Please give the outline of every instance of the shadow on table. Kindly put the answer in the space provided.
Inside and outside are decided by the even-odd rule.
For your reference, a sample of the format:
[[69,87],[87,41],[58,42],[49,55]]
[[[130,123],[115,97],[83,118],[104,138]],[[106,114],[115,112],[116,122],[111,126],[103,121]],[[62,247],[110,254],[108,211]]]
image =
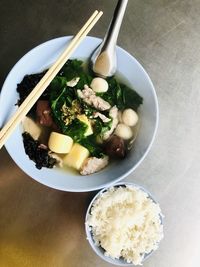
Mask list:
[[35,181],[22,172],[11,160],[5,149],[0,150],[0,159],[1,163],[0,168],[1,177],[0,184],[0,234],[1,238],[0,247],[1,254],[0,261],[0,266],[11,266],[12,262],[15,262],[15,266],[25,266],[26,261],[30,262],[29,266],[63,266],[57,263],[61,260],[68,259],[74,260],[70,256],[75,254],[78,247],[83,244],[83,249],[87,250],[84,224],[86,209],[95,192],[76,193],[72,193],[55,190],[47,187]]

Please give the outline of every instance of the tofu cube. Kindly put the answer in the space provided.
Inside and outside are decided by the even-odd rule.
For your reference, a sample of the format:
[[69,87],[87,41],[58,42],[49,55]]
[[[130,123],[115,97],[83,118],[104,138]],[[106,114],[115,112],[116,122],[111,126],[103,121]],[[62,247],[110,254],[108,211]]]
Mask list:
[[69,167],[76,168],[74,169],[79,170],[81,167],[84,161],[89,157],[89,153],[88,149],[84,147],[77,143],[75,143],[72,148],[71,150],[63,159],[64,164],[68,166]]
[[72,147],[73,143],[73,139],[69,136],[61,134],[56,132],[52,132],[49,138],[48,145],[50,150],[56,153],[60,153],[65,154],[69,153]]

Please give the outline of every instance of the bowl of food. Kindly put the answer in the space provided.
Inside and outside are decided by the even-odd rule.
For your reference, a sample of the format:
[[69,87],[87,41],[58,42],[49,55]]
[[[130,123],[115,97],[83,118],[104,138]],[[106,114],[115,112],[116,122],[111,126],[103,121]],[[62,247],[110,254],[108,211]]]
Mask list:
[[85,223],[85,228],[88,242],[97,255],[101,257],[104,260],[112,264],[123,266],[141,265],[158,247],[159,243],[163,237],[163,217],[159,205],[148,191],[142,187],[138,185],[130,183],[118,183],[115,186],[103,189],[94,197],[89,206],[86,214]]
[[[107,79],[98,78],[91,71],[88,63],[92,53],[102,40],[92,37],[86,37],[84,40],[51,83],[21,123],[13,133],[5,145],[8,152],[19,167],[32,178],[43,184],[53,188],[66,191],[79,192],[95,190],[105,187],[124,178],[134,170],[143,160],[152,146],[158,123],[158,105],[155,91],[149,76],[137,60],[121,48],[117,46],[117,53],[118,67],[116,75]],[[73,37],[69,36],[54,39],[46,42],[33,49],[21,58],[12,69],[8,75],[3,85],[0,97],[0,124],[1,128],[27,96],[64,49]]]

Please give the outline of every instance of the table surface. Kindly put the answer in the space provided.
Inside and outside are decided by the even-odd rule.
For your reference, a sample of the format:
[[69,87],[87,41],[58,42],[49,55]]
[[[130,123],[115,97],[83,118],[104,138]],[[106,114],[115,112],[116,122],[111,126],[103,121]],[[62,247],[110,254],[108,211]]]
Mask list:
[[[158,251],[144,263],[144,267],[194,267],[199,266],[198,261],[200,246],[200,169],[199,165],[200,153],[200,141],[199,137],[200,127],[199,111],[200,95],[200,0],[158,0],[154,1],[142,0],[130,0],[119,38],[118,44],[136,57],[148,72],[155,86],[159,100],[160,120],[157,136],[152,149],[142,164],[125,180],[135,182],[147,188],[158,200],[165,216],[164,225],[165,238],[161,243]],[[46,187],[34,181],[20,170],[11,159],[4,147],[0,152],[0,267],[79,267],[107,267],[111,265],[103,261],[95,255],[85,238],[84,225],[84,218],[87,206],[94,193],[72,193],[57,191]],[[116,0],[86,0],[82,1],[74,0],[48,0],[22,1],[0,0],[0,80],[1,86],[10,69],[21,56],[35,46],[47,40],[60,36],[74,34],[95,9],[101,9],[105,12],[102,18],[92,31],[93,36],[103,37],[113,12]]]

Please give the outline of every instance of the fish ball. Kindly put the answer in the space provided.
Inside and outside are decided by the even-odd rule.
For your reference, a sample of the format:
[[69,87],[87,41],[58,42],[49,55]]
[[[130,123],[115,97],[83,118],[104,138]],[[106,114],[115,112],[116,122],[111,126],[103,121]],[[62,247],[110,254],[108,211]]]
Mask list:
[[127,126],[131,126],[132,127],[136,125],[138,121],[138,116],[136,112],[132,109],[126,109],[123,111],[122,118],[123,123],[127,125]]
[[133,133],[130,127],[122,123],[119,123],[116,128],[115,130],[115,134],[125,140],[129,140],[131,137],[132,139]]
[[102,93],[107,92],[108,88],[108,84],[106,80],[102,78],[98,77],[97,77],[93,79],[91,83],[91,85],[90,85],[94,92],[95,91],[97,93]]

